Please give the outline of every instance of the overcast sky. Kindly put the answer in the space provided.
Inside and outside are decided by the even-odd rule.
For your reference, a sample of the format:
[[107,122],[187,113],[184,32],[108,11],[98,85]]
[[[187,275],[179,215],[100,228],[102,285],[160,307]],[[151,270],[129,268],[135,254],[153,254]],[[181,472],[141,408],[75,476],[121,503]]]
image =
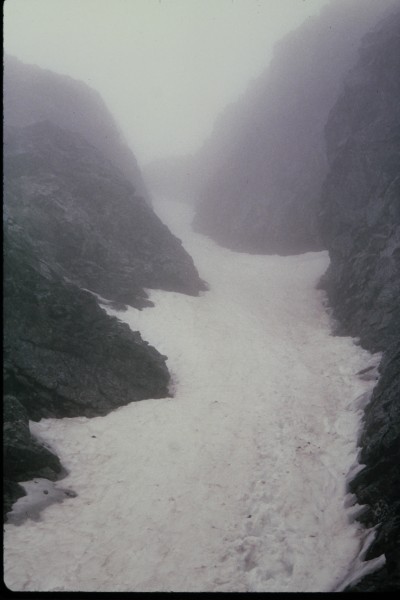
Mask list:
[[142,165],[155,158],[194,152],[209,134],[216,116],[245,90],[248,83],[262,72],[269,63],[274,42],[319,11],[329,0],[6,0],[4,7],[4,50],[22,60],[83,80],[100,92]]

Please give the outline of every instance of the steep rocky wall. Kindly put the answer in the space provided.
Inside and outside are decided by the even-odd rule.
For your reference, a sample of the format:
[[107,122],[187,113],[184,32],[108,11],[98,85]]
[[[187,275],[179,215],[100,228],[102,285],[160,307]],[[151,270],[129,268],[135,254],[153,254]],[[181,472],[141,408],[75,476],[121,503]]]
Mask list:
[[363,431],[359,443],[361,447],[359,462],[367,466],[350,482],[349,491],[355,493],[359,504],[365,505],[366,510],[359,520],[367,527],[376,527],[376,536],[366,555],[365,560],[369,560],[384,554],[387,562],[382,569],[366,577],[351,587],[349,591],[362,592],[400,591],[400,585],[400,340],[386,351],[380,366],[380,379],[374,391],[372,398],[365,411]]
[[129,327],[110,317],[99,307],[93,295],[65,282],[40,255],[38,248],[23,228],[7,217],[4,224],[4,274],[3,307],[4,329],[3,339],[4,407],[4,441],[5,511],[9,510],[12,502],[25,493],[16,483],[40,475],[54,480],[61,469],[58,459],[30,436],[28,421],[51,417],[95,416],[102,415],[119,406],[141,399],[168,396],[169,375],[164,357],[140,338],[139,332],[132,332]]
[[[28,421],[47,417],[98,416],[132,401],[168,396],[169,375],[164,357],[127,327],[104,313],[92,292],[123,306],[127,304],[140,308],[151,304],[144,288],[157,288],[195,295],[205,288],[189,255],[135,189],[138,178],[129,153],[121,155],[122,147],[112,120],[97,94],[80,82],[6,59],[4,149],[4,393],[4,444],[5,512],[24,491],[18,482],[40,476],[55,480],[63,472],[56,456],[31,438]],[[129,165],[129,179],[123,173]]]
[[4,210],[15,222],[24,228],[36,245],[41,256],[63,275],[78,285],[110,299],[140,307],[147,303],[144,287],[172,290],[195,295],[204,287],[191,258],[185,251],[180,242],[158,218],[141,197],[137,196],[132,185],[118,169],[80,135],[62,129],[48,121],[21,128],[4,128],[4,171],[5,185]]
[[51,451],[40,444],[31,436],[28,415],[21,403],[13,395],[6,395],[3,399],[3,467],[4,471],[3,484],[3,516],[10,511],[14,502],[25,494],[24,488],[17,482],[27,481],[36,477],[42,477],[52,481],[56,480],[63,472],[60,461]]
[[379,382],[365,411],[363,431],[360,440],[360,462],[366,466],[350,484],[350,490],[356,494],[359,503],[368,507],[361,520],[369,527],[377,526],[377,537],[367,553],[366,559],[385,554],[386,566],[351,588],[352,592],[373,591],[394,591],[400,588],[400,303],[400,10],[364,37],[358,64],[346,81],[345,90],[333,109],[326,127],[326,135],[330,170],[323,189],[321,224],[322,234],[331,258],[330,266],[321,283],[326,290],[340,333],[359,337],[362,345],[372,351],[384,351]]
[[362,0],[347,1],[335,0],[322,10],[320,16],[308,20],[297,30],[287,35],[276,47],[270,67],[250,88],[236,105],[231,106],[216,125],[215,133],[199,155],[199,170],[210,154],[214,163],[200,190],[197,211],[194,223],[196,230],[209,235],[222,245],[249,252],[292,254],[321,249],[323,244],[320,238],[317,216],[321,189],[327,170],[323,129],[329,113],[341,89],[342,80],[357,58],[357,49],[362,35],[374,24],[391,3]]
[[366,36],[360,55],[360,62],[347,81],[346,89],[333,110],[326,128],[326,134],[330,171],[324,185],[321,222],[322,236],[330,252],[331,263],[326,279],[326,285],[335,315],[344,329],[352,335],[361,337],[365,346],[378,350],[385,349],[397,337],[400,318],[400,186],[400,48],[398,17],[389,20],[391,30],[387,25]]
[[167,385],[169,378],[164,357],[142,340],[139,332],[132,332],[128,326],[106,314],[93,295],[63,281],[38,254],[35,246],[17,225],[6,225],[5,237],[4,288],[4,336],[6,392],[17,396],[31,419],[38,420],[43,417],[90,416],[105,414],[112,408],[146,397],[159,397],[168,395]]
[[137,194],[151,202],[134,154],[128,146],[99,93],[81,81],[32,65],[25,64],[13,56],[5,55],[4,60],[3,102],[4,118],[7,125],[21,127],[45,120],[49,120],[63,129],[79,133],[109,159],[133,184]]

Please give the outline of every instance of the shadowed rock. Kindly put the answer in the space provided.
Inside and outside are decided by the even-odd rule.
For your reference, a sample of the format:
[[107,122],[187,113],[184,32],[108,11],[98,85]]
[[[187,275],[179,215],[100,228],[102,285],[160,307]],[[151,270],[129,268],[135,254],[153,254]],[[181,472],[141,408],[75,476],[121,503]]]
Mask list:
[[133,186],[116,167],[79,134],[65,131],[47,120],[24,128],[4,127],[4,180],[5,184],[4,207],[6,214],[25,230],[34,244],[40,256],[71,281],[108,299],[140,307],[148,304],[144,287],[172,290],[195,295],[204,287],[191,258],[183,248],[181,243],[158,218],[141,197],[136,196]]
[[25,492],[18,483],[38,476],[53,480],[62,475],[61,465],[55,456],[30,436],[28,421],[49,417],[100,416],[133,401],[168,396],[169,373],[163,356],[126,325],[107,315],[99,305],[96,295],[104,297],[111,306],[122,308],[127,304],[140,308],[150,305],[145,288],[155,288],[195,295],[205,288],[191,258],[134,187],[140,179],[132,154],[123,149],[112,119],[98,95],[82,83],[7,58],[5,84],[4,187],[4,389],[7,396],[5,428],[5,511]]
[[8,395],[3,399],[3,463],[6,468],[3,493],[3,514],[7,513],[17,498],[25,495],[25,490],[16,482],[27,480],[36,476],[41,476],[51,480],[56,480],[62,470],[59,459],[52,453],[33,439],[30,433],[28,413],[15,397]]
[[377,526],[376,538],[367,553],[366,560],[385,554],[386,565],[377,572],[364,578],[346,591],[394,591],[400,588],[400,276],[400,12],[396,12],[367,35],[361,48],[359,62],[346,81],[345,90],[333,109],[326,127],[326,135],[330,170],[323,189],[321,224],[322,235],[330,254],[331,264],[320,284],[327,292],[333,315],[339,324],[339,334],[358,336],[362,345],[372,351],[385,351],[379,369],[380,379],[365,410],[363,429],[360,441],[361,449],[360,462],[366,466],[351,482],[350,490],[355,493],[360,504],[369,506],[360,519],[368,527]]

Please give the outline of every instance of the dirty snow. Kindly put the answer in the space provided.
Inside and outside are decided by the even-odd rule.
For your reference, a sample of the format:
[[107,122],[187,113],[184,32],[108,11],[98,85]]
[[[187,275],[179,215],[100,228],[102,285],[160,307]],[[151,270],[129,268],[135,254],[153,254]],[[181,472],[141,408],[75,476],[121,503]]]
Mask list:
[[[359,378],[357,372],[377,363],[379,358],[363,350],[349,337],[332,337],[330,320],[323,304],[323,294],[314,287],[328,264],[327,252],[309,253],[293,257],[247,255],[229,251],[190,230],[191,211],[186,205],[160,202],[155,206],[163,219],[182,240],[211,289],[197,297],[159,291],[149,292],[156,307],[119,313],[105,306],[106,311],[124,321],[168,357],[174,398],[141,401],[99,418],[47,419],[31,424],[32,432],[56,451],[70,475],[47,488],[57,500],[37,514],[38,494],[19,500],[10,516],[15,520],[5,526],[5,583],[14,591],[257,591],[262,592],[339,591],[349,581],[383,563],[382,557],[364,564],[361,559],[375,532],[363,529],[354,519],[360,509],[346,490],[347,473],[358,470],[356,441],[364,405],[375,382]],[[78,494],[60,502],[56,488]],[[30,489],[44,489],[43,479],[29,482]],[[21,525],[21,515],[29,516]]]

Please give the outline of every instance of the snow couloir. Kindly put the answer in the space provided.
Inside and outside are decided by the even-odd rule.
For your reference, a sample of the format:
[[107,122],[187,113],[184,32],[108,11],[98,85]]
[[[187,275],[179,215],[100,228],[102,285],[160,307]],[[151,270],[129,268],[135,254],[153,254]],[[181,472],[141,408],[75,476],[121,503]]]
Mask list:
[[[357,440],[363,407],[375,382],[360,378],[356,373],[378,363],[379,358],[358,347],[351,338],[331,336],[331,323],[316,283],[329,264],[326,251],[289,257],[248,255],[229,251],[190,230],[191,212],[187,205],[160,202],[155,206],[162,219],[183,242],[211,289],[197,298],[165,291],[148,291],[155,307],[117,312],[105,306],[105,310],[126,322],[168,358],[168,366],[173,376],[173,398],[130,403],[101,418],[46,419],[30,425],[32,432],[55,450],[70,474],[54,486],[73,490],[78,496],[51,505],[19,526],[10,523],[5,526],[5,583],[14,591],[206,591],[311,592],[340,591],[352,580],[382,564],[383,557],[363,564],[362,557],[374,533],[363,528],[355,519],[360,509],[345,489],[349,473],[362,468],[357,462]],[[29,512],[29,496],[19,500],[14,509],[15,524],[21,511]]]

